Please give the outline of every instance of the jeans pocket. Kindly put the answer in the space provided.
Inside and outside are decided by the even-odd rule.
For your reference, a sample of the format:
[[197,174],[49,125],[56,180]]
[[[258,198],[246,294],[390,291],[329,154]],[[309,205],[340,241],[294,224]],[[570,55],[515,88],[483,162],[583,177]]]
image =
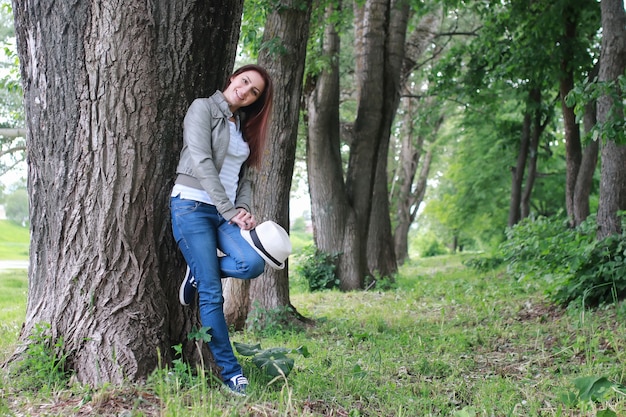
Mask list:
[[192,200],[181,199],[180,197],[172,197],[170,201],[170,206],[171,212],[173,216],[181,216],[186,214],[195,212],[198,208],[200,204],[199,202]]

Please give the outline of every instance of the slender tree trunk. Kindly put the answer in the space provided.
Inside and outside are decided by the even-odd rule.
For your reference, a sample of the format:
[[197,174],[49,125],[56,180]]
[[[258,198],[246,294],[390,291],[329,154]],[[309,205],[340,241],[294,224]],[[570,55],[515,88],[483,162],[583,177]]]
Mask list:
[[528,152],[526,181],[521,200],[521,218],[527,218],[530,214],[530,203],[533,189],[537,174],[537,163],[539,142],[544,129],[547,124],[542,124],[541,99],[541,92],[538,90],[533,90],[531,94],[534,109],[533,116],[531,135]]
[[[621,233],[622,229],[618,211],[626,210],[626,147],[623,128],[619,131],[611,132],[607,129],[616,129],[611,126],[624,122],[624,115],[623,106],[618,106],[610,96],[606,95],[599,98],[597,102],[597,122],[606,126],[605,132],[609,137],[602,147],[602,161],[599,205],[597,218],[598,226],[598,238],[603,238],[613,234]],[[626,69],[626,14],[622,0],[602,0],[601,8],[603,35],[600,61],[599,82],[605,82],[616,81],[619,76],[623,76]],[[616,90],[618,97],[623,101],[623,91]]]
[[402,265],[408,258],[408,235],[411,224],[414,222],[420,205],[423,200],[426,190],[427,181],[433,156],[433,150],[429,149],[423,158],[421,170],[415,185],[415,189],[412,191],[411,196],[405,204],[407,213],[398,218],[398,223],[394,235],[394,240],[397,256],[403,256],[397,260]]
[[[399,264],[403,264],[408,258],[408,235],[410,227],[414,220],[418,209],[424,197],[432,158],[432,147],[427,151],[423,162],[422,157],[425,139],[424,135],[418,134],[414,145],[414,120],[422,108],[422,104],[415,109],[413,98],[407,97],[403,99],[404,105],[401,139],[401,146],[399,156],[399,174],[392,185],[392,191],[397,181],[400,185],[397,193],[390,193],[392,202],[396,205],[396,227],[393,234],[396,260]],[[401,83],[407,91],[409,96],[412,95],[412,89],[413,82],[409,82],[410,76],[417,65],[418,60],[431,43],[434,35],[441,22],[441,12],[437,11],[424,16],[415,30],[411,32],[405,46],[404,62],[401,74]],[[434,138],[444,118],[440,118],[431,133]],[[422,169],[415,185],[414,182],[418,167],[421,161]],[[434,100],[427,98],[424,105],[429,108]]]
[[[434,154],[433,149],[433,145],[427,151],[423,161],[419,176],[415,186],[411,207],[410,221],[412,224],[415,220],[419,207],[423,201],[426,191],[427,183]],[[437,127],[438,130],[441,123]],[[443,121],[443,118],[439,120]]]
[[[392,197],[396,203],[396,228],[394,232],[394,243],[398,263],[403,264],[408,257],[408,233],[411,225],[415,219],[417,211],[424,197],[432,160],[434,142],[430,144],[428,151],[423,154],[425,137],[420,135],[414,140],[412,132],[413,128],[413,119],[419,111],[430,106],[431,100],[426,100],[426,107],[419,106],[416,110],[412,109],[412,99],[407,98],[403,111],[404,117],[401,149],[399,155],[400,174],[396,180],[399,184],[398,191]],[[431,134],[435,138],[443,121],[442,117],[432,127]],[[420,172],[415,181],[418,168],[421,164]]]
[[512,168],[512,182],[510,204],[508,222],[508,226],[511,227],[519,222],[521,215],[521,206],[522,186],[530,142],[530,134],[532,121],[532,117],[530,109],[527,109],[524,118],[518,156],[516,166]]
[[526,179],[521,198],[521,219],[527,218],[530,214],[531,200],[532,192],[536,178],[537,172],[537,161],[539,136],[535,126],[533,127],[529,148],[529,153],[527,161]]
[[582,160],[582,148],[580,134],[580,130],[573,107],[569,107],[565,102],[565,98],[574,87],[574,78],[572,58],[574,53],[572,45],[576,38],[576,26],[578,20],[576,6],[568,4],[565,8],[563,14],[564,37],[561,41],[561,46],[564,50],[563,57],[561,61],[561,71],[562,75],[559,82],[560,95],[566,148],[566,211],[572,225],[575,223],[575,191],[580,168]]
[[401,143],[399,155],[399,173],[394,183],[399,183],[398,193],[393,193],[392,196],[396,203],[396,220],[397,224],[394,234],[394,246],[397,260],[399,264],[403,264],[408,257],[408,242],[407,237],[411,222],[410,218],[411,210],[413,181],[423,149],[424,136],[418,135],[414,145],[413,129],[414,107],[412,98],[407,97],[403,99],[403,120],[400,139]]
[[[588,145],[584,148],[581,164],[574,192],[574,226],[580,225],[590,214],[590,208],[589,199],[593,186],[593,180],[596,169],[599,150],[599,142],[596,140],[591,140]],[[595,102],[587,105],[585,109],[584,122],[585,133],[589,133],[596,124],[596,107]]]
[[182,335],[192,316],[178,305],[176,290],[184,269],[171,235],[167,206],[182,136],[182,119],[190,100],[199,94],[207,94],[223,82],[234,56],[242,7],[241,1],[224,0],[210,6],[194,1],[169,2],[99,1],[70,3],[27,0],[13,2],[23,84],[27,127],[31,230],[28,306],[21,340],[26,342],[36,323],[49,322],[52,339],[62,338],[69,365],[81,382],[95,384],[143,379],[157,366],[158,352],[169,359],[171,345],[184,342]]
[[[275,84],[274,104],[268,144],[264,155],[263,164],[255,178],[254,198],[256,213],[260,221],[271,219],[289,230],[289,200],[295,161],[297,134],[307,42],[309,35],[309,24],[312,4],[311,0],[283,0],[278,8],[268,15],[264,31],[264,42],[280,40],[281,52],[272,52],[266,49],[261,52],[259,62],[270,74]],[[241,297],[244,293],[229,297],[225,309],[231,319],[238,317],[230,323],[240,324],[244,322],[251,308],[258,308],[262,311],[291,306],[289,295],[288,262],[284,270],[275,270],[267,266],[264,273],[258,278],[251,281],[249,287],[249,297]],[[236,280],[229,283],[229,292],[232,296],[233,287],[246,285],[246,283]]]

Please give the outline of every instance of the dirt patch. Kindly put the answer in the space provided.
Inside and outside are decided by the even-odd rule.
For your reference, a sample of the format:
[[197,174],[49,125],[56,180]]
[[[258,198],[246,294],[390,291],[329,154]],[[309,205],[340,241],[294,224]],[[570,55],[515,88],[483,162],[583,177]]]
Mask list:
[[151,417],[161,416],[162,403],[155,395],[132,388],[124,388],[79,396],[75,395],[59,395],[48,399],[45,403],[33,404],[25,403],[23,399],[15,398],[7,401],[15,416],[46,416],[55,415],[73,417],[83,417],[90,416],[113,417],[133,416],[140,412],[142,416]]
[[562,308],[546,302],[541,302],[535,303],[527,301],[518,312],[517,316],[517,320],[522,321],[537,321],[542,323],[545,322],[554,321],[560,319],[564,314],[564,309]]

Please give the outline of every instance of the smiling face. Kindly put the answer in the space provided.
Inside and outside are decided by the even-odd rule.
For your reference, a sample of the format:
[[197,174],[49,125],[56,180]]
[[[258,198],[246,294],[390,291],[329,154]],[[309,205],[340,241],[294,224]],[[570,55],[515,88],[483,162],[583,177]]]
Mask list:
[[231,77],[230,83],[223,93],[231,111],[234,112],[240,108],[248,106],[254,103],[261,95],[265,87],[265,81],[259,73],[253,70],[249,70]]

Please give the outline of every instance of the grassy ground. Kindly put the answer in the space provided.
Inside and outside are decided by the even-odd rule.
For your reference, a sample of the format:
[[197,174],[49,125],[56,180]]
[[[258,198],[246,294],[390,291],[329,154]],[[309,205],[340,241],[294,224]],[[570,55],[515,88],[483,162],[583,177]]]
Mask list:
[[[394,289],[342,294],[334,291],[310,294],[302,290],[305,286],[294,277],[291,300],[299,312],[315,321],[315,326],[285,329],[271,323],[261,331],[234,333],[234,342],[261,343],[263,348],[305,346],[311,355],[307,358],[294,354],[295,368],[287,379],[266,377],[246,358],[240,358],[251,381],[250,396],[237,399],[211,388],[214,384],[189,376],[183,365],[158,373],[145,384],[120,387],[107,386],[95,389],[67,384],[30,392],[18,389],[18,384],[4,373],[1,382],[0,415],[83,416],[87,415],[166,416],[601,416],[604,409],[626,416],[626,395],[616,383],[626,384],[626,304],[616,304],[594,311],[572,308],[565,310],[555,308],[546,301],[539,285],[514,282],[502,271],[480,274],[463,266],[459,255],[414,261],[403,267]],[[12,274],[10,278],[0,275],[1,312],[15,308],[15,312],[2,319],[0,361],[6,357],[23,315],[25,298],[25,276]],[[580,377],[594,377],[598,384],[593,386],[581,382]],[[585,401],[589,392],[598,393],[598,401]],[[597,392],[598,385],[608,387],[604,395]]]
[[22,227],[8,220],[0,220],[0,260],[28,260],[29,238],[29,232],[28,228]]
[[0,272],[0,364],[12,352],[18,335],[21,324],[24,320],[26,309],[27,279],[26,271],[19,271],[10,271]]
[[[26,270],[10,270],[8,271],[0,271],[0,363],[12,350],[22,322],[25,316],[26,304],[27,282]],[[28,228],[22,227],[8,220],[0,220],[0,260],[28,260],[29,232]]]

